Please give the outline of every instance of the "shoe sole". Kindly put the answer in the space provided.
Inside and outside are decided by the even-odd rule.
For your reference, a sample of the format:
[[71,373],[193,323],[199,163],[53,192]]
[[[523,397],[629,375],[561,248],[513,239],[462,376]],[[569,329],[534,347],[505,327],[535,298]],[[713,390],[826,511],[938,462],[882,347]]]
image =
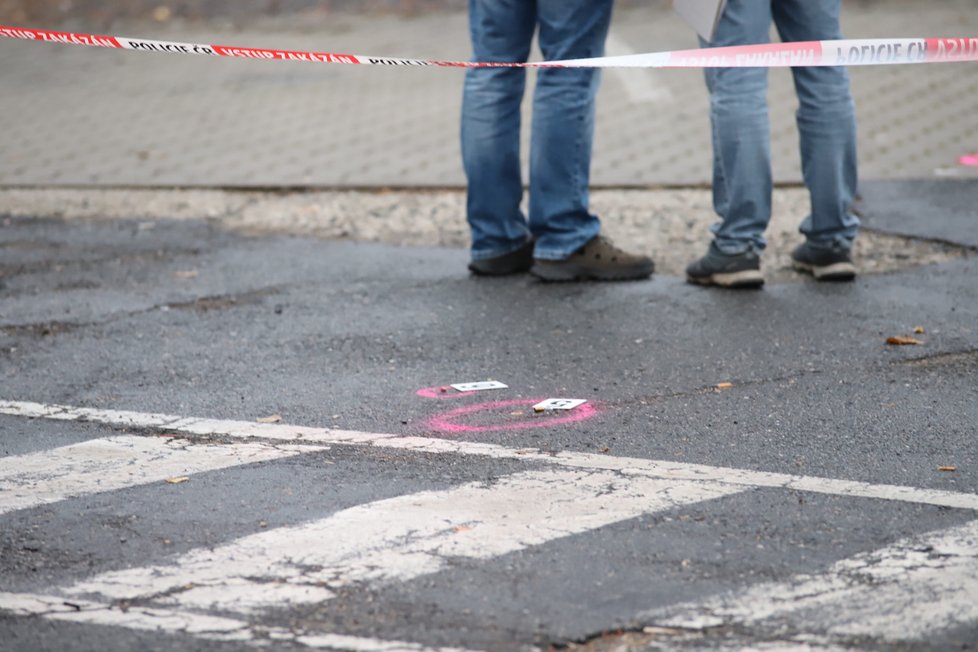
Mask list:
[[468,269],[473,275],[483,277],[501,277],[510,276],[527,272],[531,269],[529,265],[509,268],[499,269],[480,268],[474,264],[469,264]]
[[713,274],[707,277],[699,277],[687,276],[688,282],[699,285],[710,286],[715,286],[738,289],[743,288],[758,288],[764,285],[764,278],[762,274],[759,270],[745,270],[737,272]]
[[528,272],[533,264],[533,251],[534,245],[531,239],[515,251],[492,258],[477,260],[470,260],[468,270],[476,276],[499,277],[514,275]]
[[818,266],[798,261],[793,261],[793,268],[797,271],[811,274],[817,281],[829,281],[842,282],[854,280],[857,272],[853,263],[849,262],[840,262],[825,266]]
[[654,265],[614,270],[596,270],[578,266],[565,265],[543,266],[536,264],[529,270],[530,274],[543,281],[550,282],[599,281],[634,281],[648,279],[654,272]]

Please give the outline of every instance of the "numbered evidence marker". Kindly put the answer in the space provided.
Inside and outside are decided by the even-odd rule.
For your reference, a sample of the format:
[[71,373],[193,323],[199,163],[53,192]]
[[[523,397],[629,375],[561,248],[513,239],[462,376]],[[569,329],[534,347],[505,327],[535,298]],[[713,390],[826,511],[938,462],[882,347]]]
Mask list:
[[588,400],[580,399],[552,398],[544,401],[533,406],[534,412],[542,412],[550,410],[564,410],[562,411],[572,410],[586,403]]
[[469,392],[508,388],[508,386],[498,381],[482,381],[484,382],[464,383],[452,384],[451,387],[461,392]]

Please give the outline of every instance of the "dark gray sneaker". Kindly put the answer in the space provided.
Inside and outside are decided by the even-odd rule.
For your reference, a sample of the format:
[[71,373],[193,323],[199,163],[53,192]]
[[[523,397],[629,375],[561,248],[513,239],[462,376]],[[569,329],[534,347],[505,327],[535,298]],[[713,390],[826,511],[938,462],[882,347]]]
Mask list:
[[505,276],[529,271],[533,263],[533,257],[534,243],[532,239],[526,242],[523,246],[515,251],[499,256],[487,259],[469,261],[468,269],[474,274],[481,276]]
[[852,261],[850,251],[838,245],[829,248],[815,247],[806,242],[795,248],[791,255],[793,266],[796,270],[812,274],[816,280],[841,282],[852,281],[856,275],[856,268]]
[[760,269],[760,255],[753,249],[734,255],[723,254],[712,242],[706,255],[690,264],[686,269],[688,282],[701,285],[712,285],[729,288],[758,288],[764,284],[764,279]]
[[654,271],[654,262],[647,256],[629,253],[617,247],[606,236],[598,235],[565,260],[548,260],[536,259],[529,273],[543,280],[555,282],[592,280],[605,281],[621,281],[647,279]]

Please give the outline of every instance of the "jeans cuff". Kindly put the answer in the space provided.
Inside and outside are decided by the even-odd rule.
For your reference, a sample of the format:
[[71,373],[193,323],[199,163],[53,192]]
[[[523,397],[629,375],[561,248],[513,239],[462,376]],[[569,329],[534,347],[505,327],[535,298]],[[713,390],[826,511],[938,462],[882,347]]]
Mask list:
[[752,251],[760,253],[765,247],[754,241],[740,241],[725,239],[724,240],[714,239],[712,246],[715,250],[724,255],[731,256],[740,255]]
[[818,239],[806,238],[806,243],[813,249],[826,251],[835,250],[849,251],[852,247],[854,238],[840,235],[829,239]]
[[523,241],[508,248],[495,249],[489,250],[471,250],[471,260],[476,261],[492,259],[506,255],[517,251],[525,246],[531,240],[530,236],[523,240]]

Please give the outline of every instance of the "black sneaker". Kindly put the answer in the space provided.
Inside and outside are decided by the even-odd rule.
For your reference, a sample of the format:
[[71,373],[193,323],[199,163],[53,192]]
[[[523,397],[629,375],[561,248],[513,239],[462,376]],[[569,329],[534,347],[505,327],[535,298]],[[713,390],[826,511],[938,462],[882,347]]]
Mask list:
[[468,268],[473,274],[483,276],[503,276],[526,272],[533,266],[533,257],[534,243],[531,239],[518,249],[512,252],[495,257],[486,259],[470,261]]
[[622,281],[647,279],[654,271],[654,262],[647,256],[627,252],[617,247],[606,236],[598,235],[565,260],[535,260],[530,272],[542,280],[551,282],[596,280],[601,281]]
[[813,247],[807,242],[795,248],[791,255],[793,266],[796,270],[812,274],[816,280],[841,282],[852,281],[856,275],[856,268],[852,261],[849,250],[837,245],[830,248]]
[[701,285],[714,285],[729,288],[759,288],[765,283],[760,270],[760,256],[753,248],[741,254],[729,255],[720,251],[712,242],[706,255],[690,264],[686,269],[688,282]]

